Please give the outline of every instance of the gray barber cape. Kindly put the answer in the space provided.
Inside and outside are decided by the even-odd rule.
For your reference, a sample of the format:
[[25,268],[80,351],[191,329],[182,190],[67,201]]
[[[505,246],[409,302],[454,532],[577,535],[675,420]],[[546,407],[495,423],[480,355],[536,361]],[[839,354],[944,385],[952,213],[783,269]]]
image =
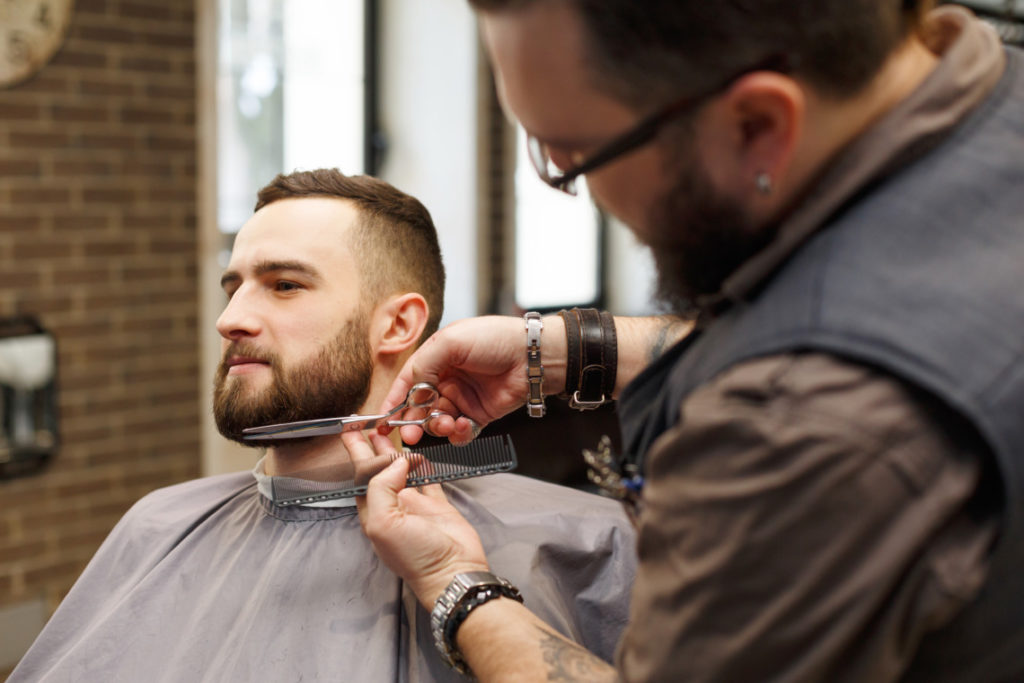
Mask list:
[[[252,473],[236,473],[200,479],[155,491],[137,502],[115,527],[10,678],[14,681],[219,681],[466,681],[443,664],[432,643],[428,616],[407,587],[378,560],[360,528],[355,508],[277,507],[259,493]],[[522,590],[526,605],[557,630],[609,661],[628,615],[628,599],[635,568],[634,533],[619,505],[612,500],[511,474],[502,474],[445,485],[450,499],[479,532],[494,572],[508,578]]]

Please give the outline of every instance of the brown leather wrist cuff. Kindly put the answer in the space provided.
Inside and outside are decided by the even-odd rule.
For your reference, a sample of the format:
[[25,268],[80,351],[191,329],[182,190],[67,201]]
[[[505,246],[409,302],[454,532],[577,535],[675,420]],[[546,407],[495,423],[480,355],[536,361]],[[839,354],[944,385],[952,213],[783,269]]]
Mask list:
[[611,400],[615,385],[617,366],[617,340],[613,316],[606,312],[600,312],[596,309],[575,309],[559,311],[565,323],[567,339],[566,379],[564,397],[568,398],[570,407],[581,410],[594,409]]

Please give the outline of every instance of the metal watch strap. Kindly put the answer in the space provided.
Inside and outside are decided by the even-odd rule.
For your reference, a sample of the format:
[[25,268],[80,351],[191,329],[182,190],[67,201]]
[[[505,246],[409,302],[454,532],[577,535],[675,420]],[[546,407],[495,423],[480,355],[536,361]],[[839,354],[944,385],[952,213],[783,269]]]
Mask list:
[[540,314],[536,312],[527,312],[524,316],[524,321],[527,337],[527,375],[528,383],[527,406],[528,416],[537,418],[545,416],[546,408],[542,391],[543,369],[541,362],[540,341],[543,324]]
[[436,601],[430,617],[431,630],[435,645],[447,665],[462,674],[471,675],[467,664],[455,644],[455,637],[458,629],[472,610],[496,598],[507,597],[523,603],[522,596],[518,589],[505,579],[488,572],[481,571],[457,574]]

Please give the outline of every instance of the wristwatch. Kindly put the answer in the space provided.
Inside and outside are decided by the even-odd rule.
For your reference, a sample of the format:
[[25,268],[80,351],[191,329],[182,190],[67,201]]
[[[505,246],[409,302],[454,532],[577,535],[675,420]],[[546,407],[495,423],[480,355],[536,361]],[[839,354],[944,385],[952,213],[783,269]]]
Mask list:
[[493,599],[505,597],[524,602],[518,589],[505,579],[485,571],[458,573],[438,598],[432,610],[430,618],[431,630],[435,645],[447,665],[462,674],[471,675],[467,664],[455,644],[455,636],[459,627],[473,609]]

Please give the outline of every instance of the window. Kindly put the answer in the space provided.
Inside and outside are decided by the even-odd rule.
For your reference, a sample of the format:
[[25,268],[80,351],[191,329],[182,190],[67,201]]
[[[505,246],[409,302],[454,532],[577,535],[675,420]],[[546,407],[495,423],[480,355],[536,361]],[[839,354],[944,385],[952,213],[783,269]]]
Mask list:
[[359,0],[220,0],[218,21],[217,126],[217,224],[224,237],[225,255],[242,224],[251,216],[257,191],[279,172],[334,166],[349,174],[364,172],[365,48],[367,1]]
[[539,179],[527,155],[525,134],[520,127],[517,132],[517,149],[515,175],[515,298],[517,306],[525,310],[553,310],[575,306],[600,305],[603,291],[602,252],[603,225],[601,216],[587,194],[584,181],[578,184],[579,194],[576,198],[554,190]]

